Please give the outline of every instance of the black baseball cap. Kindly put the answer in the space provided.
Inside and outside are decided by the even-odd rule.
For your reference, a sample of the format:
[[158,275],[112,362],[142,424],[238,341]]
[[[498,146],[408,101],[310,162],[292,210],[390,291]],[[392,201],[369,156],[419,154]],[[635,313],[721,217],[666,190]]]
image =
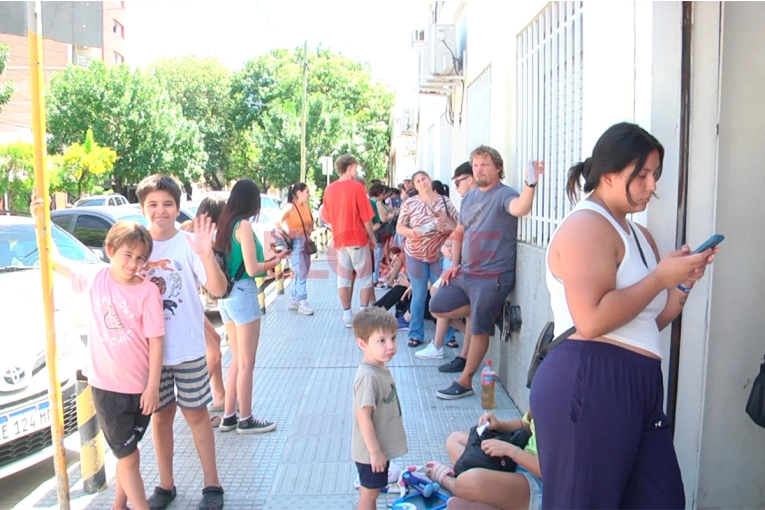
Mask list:
[[465,175],[473,176],[472,166],[470,162],[466,161],[455,169],[452,179],[453,180]]

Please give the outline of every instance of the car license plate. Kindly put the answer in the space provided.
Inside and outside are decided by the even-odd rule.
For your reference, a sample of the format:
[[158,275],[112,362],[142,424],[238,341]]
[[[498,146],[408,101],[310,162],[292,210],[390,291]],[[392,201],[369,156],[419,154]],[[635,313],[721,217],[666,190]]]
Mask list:
[[50,428],[50,403],[46,401],[39,404],[24,408],[5,415],[0,416],[0,445],[45,428]]

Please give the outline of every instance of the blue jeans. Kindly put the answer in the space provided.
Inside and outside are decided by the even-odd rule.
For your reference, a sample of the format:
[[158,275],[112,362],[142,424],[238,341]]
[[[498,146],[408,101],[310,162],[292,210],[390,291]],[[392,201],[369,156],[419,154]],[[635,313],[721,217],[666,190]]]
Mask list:
[[408,277],[411,283],[412,291],[410,310],[410,316],[411,314],[408,338],[415,338],[421,341],[424,339],[424,320],[425,306],[428,289],[428,280],[432,285],[442,273],[442,264],[441,260],[429,263],[421,261],[406,254],[406,264]]
[[379,278],[379,270],[382,257],[382,243],[377,243],[374,250],[374,263],[373,281],[376,285]]
[[294,300],[307,300],[307,276],[310,268],[306,267],[301,267],[305,262],[306,258],[303,253],[305,249],[305,241],[303,237],[299,237],[293,240],[293,248],[290,257],[290,263],[293,280],[291,287],[291,298]]

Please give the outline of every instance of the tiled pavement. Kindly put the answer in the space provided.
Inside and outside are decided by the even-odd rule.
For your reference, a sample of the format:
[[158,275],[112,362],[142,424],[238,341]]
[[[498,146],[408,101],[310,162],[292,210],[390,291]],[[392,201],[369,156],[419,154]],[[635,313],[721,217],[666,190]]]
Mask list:
[[[353,487],[356,468],[350,459],[352,386],[356,368],[361,358],[351,332],[341,322],[334,275],[322,257],[312,265],[317,277],[308,283],[310,301],[317,313],[306,318],[288,310],[288,296],[277,296],[273,285],[269,289],[267,313],[264,317],[255,373],[254,408],[256,416],[276,421],[279,426],[275,432],[262,435],[240,436],[233,432],[215,434],[218,466],[225,493],[225,508],[281,510],[304,509],[354,509],[357,495]],[[445,360],[419,361],[406,343],[406,332],[399,332],[399,351],[390,366],[397,383],[410,452],[395,462],[402,466],[422,465],[429,460],[448,461],[444,442],[452,431],[468,429],[482,412],[479,395],[450,402],[436,399],[435,390],[449,385],[455,374],[442,374],[435,368]],[[169,509],[195,509],[201,495],[202,473],[187,425],[179,413],[175,426],[175,473],[178,496]],[[114,460],[108,455],[108,489],[95,496],[82,494],[77,465],[71,467],[72,508],[108,509],[113,495]],[[159,481],[151,436],[147,435],[141,445],[143,476],[148,493]],[[49,481],[15,508],[53,508],[57,507],[54,481]],[[503,418],[519,417],[518,411],[503,389],[497,386],[497,415]],[[378,508],[383,508],[397,497],[381,495]],[[433,323],[427,322],[426,338],[433,338]],[[459,351],[446,348],[446,361]],[[224,364],[230,363],[230,352],[224,350]],[[359,306],[357,290],[353,308]],[[477,376],[473,387],[480,389]]]

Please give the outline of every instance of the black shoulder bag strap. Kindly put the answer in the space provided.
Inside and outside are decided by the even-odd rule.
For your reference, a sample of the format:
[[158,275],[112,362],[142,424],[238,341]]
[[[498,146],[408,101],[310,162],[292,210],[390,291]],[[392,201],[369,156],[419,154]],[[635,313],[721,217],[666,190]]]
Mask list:
[[543,347],[542,351],[545,356],[554,348],[572,335],[576,332],[576,327],[572,326],[556,338]]
[[648,266],[641,244],[634,228],[632,225],[632,223],[628,221],[628,224],[632,232],[633,236],[635,239],[639,252],[641,258],[646,268],[648,268]]

